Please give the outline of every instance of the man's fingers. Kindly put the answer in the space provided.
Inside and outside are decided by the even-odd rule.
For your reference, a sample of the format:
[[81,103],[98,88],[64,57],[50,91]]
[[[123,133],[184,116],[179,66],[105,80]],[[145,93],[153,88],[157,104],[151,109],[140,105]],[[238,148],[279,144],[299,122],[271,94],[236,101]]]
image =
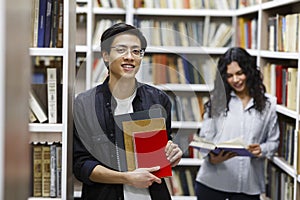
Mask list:
[[152,172],[158,171],[160,168],[160,166],[154,166],[156,167],[146,168],[145,168],[147,171]]

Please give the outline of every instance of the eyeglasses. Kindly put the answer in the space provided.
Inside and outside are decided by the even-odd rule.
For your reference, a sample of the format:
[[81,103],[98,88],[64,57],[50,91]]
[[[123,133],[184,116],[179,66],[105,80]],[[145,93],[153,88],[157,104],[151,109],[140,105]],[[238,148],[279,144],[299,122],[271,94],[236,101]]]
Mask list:
[[128,50],[130,49],[130,53],[131,53],[133,57],[138,58],[142,58],[144,56],[145,52],[145,50],[139,48],[135,48],[131,49],[130,48],[126,46],[121,46],[121,45],[119,46],[115,46],[111,47],[111,49],[115,49],[115,50],[119,55],[123,55],[128,54]]

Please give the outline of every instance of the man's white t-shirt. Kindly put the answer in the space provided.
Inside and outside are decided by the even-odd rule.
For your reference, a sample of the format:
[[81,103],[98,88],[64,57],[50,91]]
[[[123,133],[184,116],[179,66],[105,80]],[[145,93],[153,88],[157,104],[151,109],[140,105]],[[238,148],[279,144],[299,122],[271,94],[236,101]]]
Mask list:
[[[151,197],[148,188],[138,188],[128,185],[124,184],[123,186],[124,194],[124,199],[127,200],[151,200]],[[117,105],[114,114],[117,115],[128,113],[132,113],[133,112],[133,108],[132,103],[134,98],[136,94],[136,91],[135,91],[132,96],[129,97],[125,99],[117,99],[116,97]]]

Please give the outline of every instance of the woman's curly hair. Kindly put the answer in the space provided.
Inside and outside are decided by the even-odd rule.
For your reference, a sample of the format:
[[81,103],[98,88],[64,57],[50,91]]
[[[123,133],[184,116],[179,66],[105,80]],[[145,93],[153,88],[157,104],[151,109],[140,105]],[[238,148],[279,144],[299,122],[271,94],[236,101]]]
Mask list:
[[215,116],[219,115],[225,111],[226,114],[230,107],[228,107],[231,97],[232,87],[228,84],[227,79],[227,67],[230,63],[234,61],[238,63],[246,77],[246,87],[248,88],[249,94],[254,100],[254,108],[260,112],[261,112],[265,109],[267,99],[265,95],[266,90],[263,81],[262,73],[261,73],[256,64],[255,58],[250,55],[245,49],[238,47],[232,47],[227,50],[218,60],[216,77],[214,83],[214,88],[211,94],[210,101],[206,105],[209,111],[209,116]]

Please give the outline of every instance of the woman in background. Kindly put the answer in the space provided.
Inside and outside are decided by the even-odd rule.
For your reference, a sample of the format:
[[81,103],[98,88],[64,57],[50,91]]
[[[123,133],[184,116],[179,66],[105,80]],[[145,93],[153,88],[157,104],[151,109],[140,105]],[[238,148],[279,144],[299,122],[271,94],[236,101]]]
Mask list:
[[273,156],[277,150],[279,143],[279,130],[276,111],[276,98],[266,94],[265,86],[263,84],[262,76],[256,65],[255,59],[242,48],[234,47],[229,49],[220,57],[217,67],[218,71],[210,100],[205,106],[205,111],[203,125],[200,132],[200,137],[213,142],[218,143],[241,137],[248,146],[248,150],[254,154],[254,157],[237,156],[231,152],[226,152],[222,151],[217,155],[211,152],[206,157],[197,174],[195,187],[198,200],[260,200],[260,194],[265,192],[264,158]]

